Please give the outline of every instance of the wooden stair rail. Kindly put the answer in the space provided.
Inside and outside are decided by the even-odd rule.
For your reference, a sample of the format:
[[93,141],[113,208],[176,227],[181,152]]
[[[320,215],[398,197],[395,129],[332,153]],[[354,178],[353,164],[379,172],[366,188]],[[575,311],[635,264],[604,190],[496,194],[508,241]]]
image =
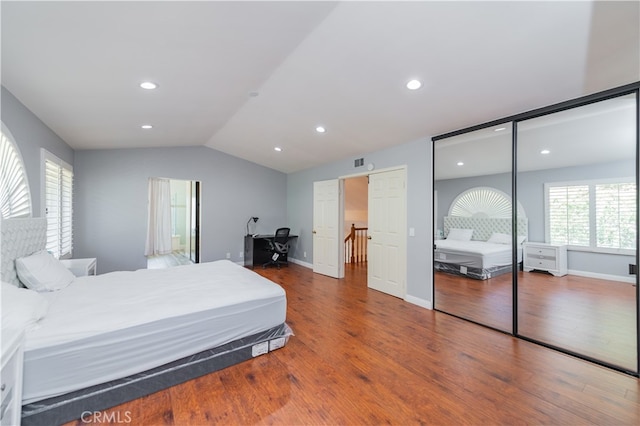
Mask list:
[[367,235],[368,227],[356,227],[353,223],[351,226],[350,234],[346,236],[344,241],[345,247],[345,263],[352,263],[367,262]]

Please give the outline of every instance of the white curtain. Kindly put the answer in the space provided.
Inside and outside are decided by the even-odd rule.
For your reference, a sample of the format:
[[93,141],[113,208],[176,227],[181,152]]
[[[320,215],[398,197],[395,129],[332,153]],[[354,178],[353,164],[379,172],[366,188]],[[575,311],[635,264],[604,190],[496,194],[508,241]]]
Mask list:
[[161,178],[149,178],[148,203],[148,221],[147,238],[145,250],[145,256],[171,253],[172,249],[171,228],[171,201],[170,180]]

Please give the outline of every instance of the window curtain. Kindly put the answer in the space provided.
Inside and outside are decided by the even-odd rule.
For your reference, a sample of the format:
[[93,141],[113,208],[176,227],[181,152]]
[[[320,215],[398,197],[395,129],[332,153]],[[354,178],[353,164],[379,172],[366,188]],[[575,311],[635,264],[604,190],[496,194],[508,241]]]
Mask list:
[[145,256],[159,255],[171,253],[172,249],[171,228],[171,203],[170,180],[161,178],[149,178],[148,203],[148,221],[147,238],[145,250]]

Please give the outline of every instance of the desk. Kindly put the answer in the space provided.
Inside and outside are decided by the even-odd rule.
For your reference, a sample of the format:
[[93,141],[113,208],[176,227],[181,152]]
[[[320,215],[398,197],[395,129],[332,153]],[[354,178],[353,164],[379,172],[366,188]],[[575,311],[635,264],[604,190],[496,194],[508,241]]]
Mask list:
[[[269,245],[267,240],[274,238],[274,234],[266,234],[262,235],[249,235],[245,236],[244,245],[244,266],[249,267],[253,269],[256,266],[260,266],[270,261],[271,255],[268,250]],[[297,238],[297,235],[289,235],[289,240]],[[287,255],[283,255],[281,259],[283,261],[287,261]]]

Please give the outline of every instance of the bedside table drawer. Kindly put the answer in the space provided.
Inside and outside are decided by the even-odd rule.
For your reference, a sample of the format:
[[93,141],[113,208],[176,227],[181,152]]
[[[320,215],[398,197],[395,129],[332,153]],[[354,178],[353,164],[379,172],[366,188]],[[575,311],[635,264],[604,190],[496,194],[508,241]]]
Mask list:
[[538,247],[526,247],[526,255],[534,258],[539,257],[547,257],[555,259],[556,255],[556,249],[552,248]]
[[536,269],[553,270],[557,269],[557,264],[555,259],[543,259],[529,258],[526,265]]

